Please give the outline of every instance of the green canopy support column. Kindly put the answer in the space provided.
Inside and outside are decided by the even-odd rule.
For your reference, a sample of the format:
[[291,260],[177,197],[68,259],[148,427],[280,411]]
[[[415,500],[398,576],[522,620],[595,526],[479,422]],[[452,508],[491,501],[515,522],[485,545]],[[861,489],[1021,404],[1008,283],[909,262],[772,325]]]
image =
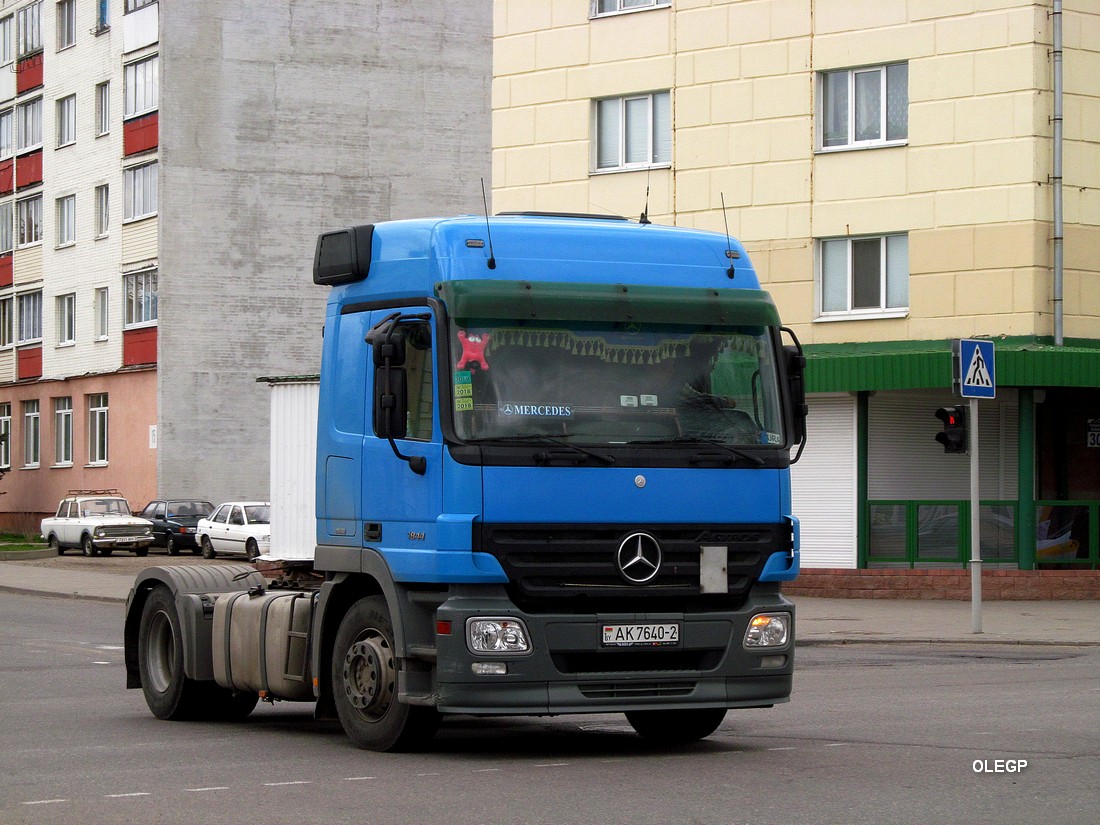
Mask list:
[[1018,493],[1017,544],[1019,555],[1019,570],[1035,570],[1037,539],[1036,530],[1035,481],[1035,410],[1033,389],[1021,387],[1018,392]]
[[868,501],[869,405],[870,392],[861,391],[857,393],[857,431],[856,435],[857,447],[857,567],[863,569],[868,567],[870,528],[869,505]]

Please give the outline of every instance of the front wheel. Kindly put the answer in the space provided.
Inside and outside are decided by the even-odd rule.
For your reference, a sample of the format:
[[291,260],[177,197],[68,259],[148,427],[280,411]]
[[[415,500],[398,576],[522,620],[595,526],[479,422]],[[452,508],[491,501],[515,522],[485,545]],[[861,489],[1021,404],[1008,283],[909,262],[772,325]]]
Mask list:
[[93,557],[99,554],[90,535],[86,535],[82,541],[82,551],[84,556],[89,557]]
[[707,737],[719,727],[727,712],[723,707],[687,710],[630,711],[625,714],[628,721],[637,733],[644,738],[656,743],[670,745],[690,743]]
[[201,550],[203,558],[208,559],[215,559],[216,554],[208,536],[203,535],[201,539]]
[[135,548],[133,552],[138,557],[144,557],[148,555],[149,551],[148,545],[140,548]]
[[50,551],[56,553],[56,555],[64,555],[65,549],[60,544],[56,536],[57,535],[50,535],[48,546]]
[[392,621],[384,596],[370,596],[357,601],[344,617],[337,632],[333,654],[331,675],[336,709],[343,728],[349,737],[359,748],[376,751],[409,750],[429,740],[438,728],[439,717],[434,708],[402,704],[397,697],[397,667],[395,661]]
[[166,536],[165,541],[166,553],[173,556],[178,555],[180,551],[177,543],[172,533],[169,532]]

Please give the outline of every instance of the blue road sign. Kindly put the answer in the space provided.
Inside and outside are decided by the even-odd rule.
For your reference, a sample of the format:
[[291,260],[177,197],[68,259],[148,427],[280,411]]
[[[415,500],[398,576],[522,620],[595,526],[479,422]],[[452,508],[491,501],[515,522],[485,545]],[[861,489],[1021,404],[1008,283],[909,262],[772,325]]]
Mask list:
[[994,399],[996,391],[995,354],[993,341],[961,339],[959,349],[960,394],[964,398]]

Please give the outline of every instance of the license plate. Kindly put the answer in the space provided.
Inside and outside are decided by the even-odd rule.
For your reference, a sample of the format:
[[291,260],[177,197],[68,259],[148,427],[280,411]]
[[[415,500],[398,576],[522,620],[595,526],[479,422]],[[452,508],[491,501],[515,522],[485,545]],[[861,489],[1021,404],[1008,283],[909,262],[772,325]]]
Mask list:
[[674,645],[680,643],[680,627],[678,623],[666,623],[662,624],[642,624],[602,625],[602,641],[605,646],[627,647],[636,646],[657,646]]

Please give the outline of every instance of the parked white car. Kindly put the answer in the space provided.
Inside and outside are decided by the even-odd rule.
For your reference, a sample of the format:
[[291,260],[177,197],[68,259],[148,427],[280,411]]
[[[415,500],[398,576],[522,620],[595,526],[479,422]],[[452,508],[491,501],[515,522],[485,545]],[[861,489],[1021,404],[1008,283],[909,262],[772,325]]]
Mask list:
[[41,521],[41,534],[51,548],[61,555],[69,548],[81,549],[85,556],[110,555],[116,548],[129,550],[140,556],[145,556],[154,538],[150,521],[132,515],[128,502],[115,491],[74,493],[61,500],[56,514]]
[[239,554],[251,560],[270,551],[270,502],[227,502],[220,505],[208,516],[199,520],[196,527],[197,539],[204,558],[213,559],[219,554]]

